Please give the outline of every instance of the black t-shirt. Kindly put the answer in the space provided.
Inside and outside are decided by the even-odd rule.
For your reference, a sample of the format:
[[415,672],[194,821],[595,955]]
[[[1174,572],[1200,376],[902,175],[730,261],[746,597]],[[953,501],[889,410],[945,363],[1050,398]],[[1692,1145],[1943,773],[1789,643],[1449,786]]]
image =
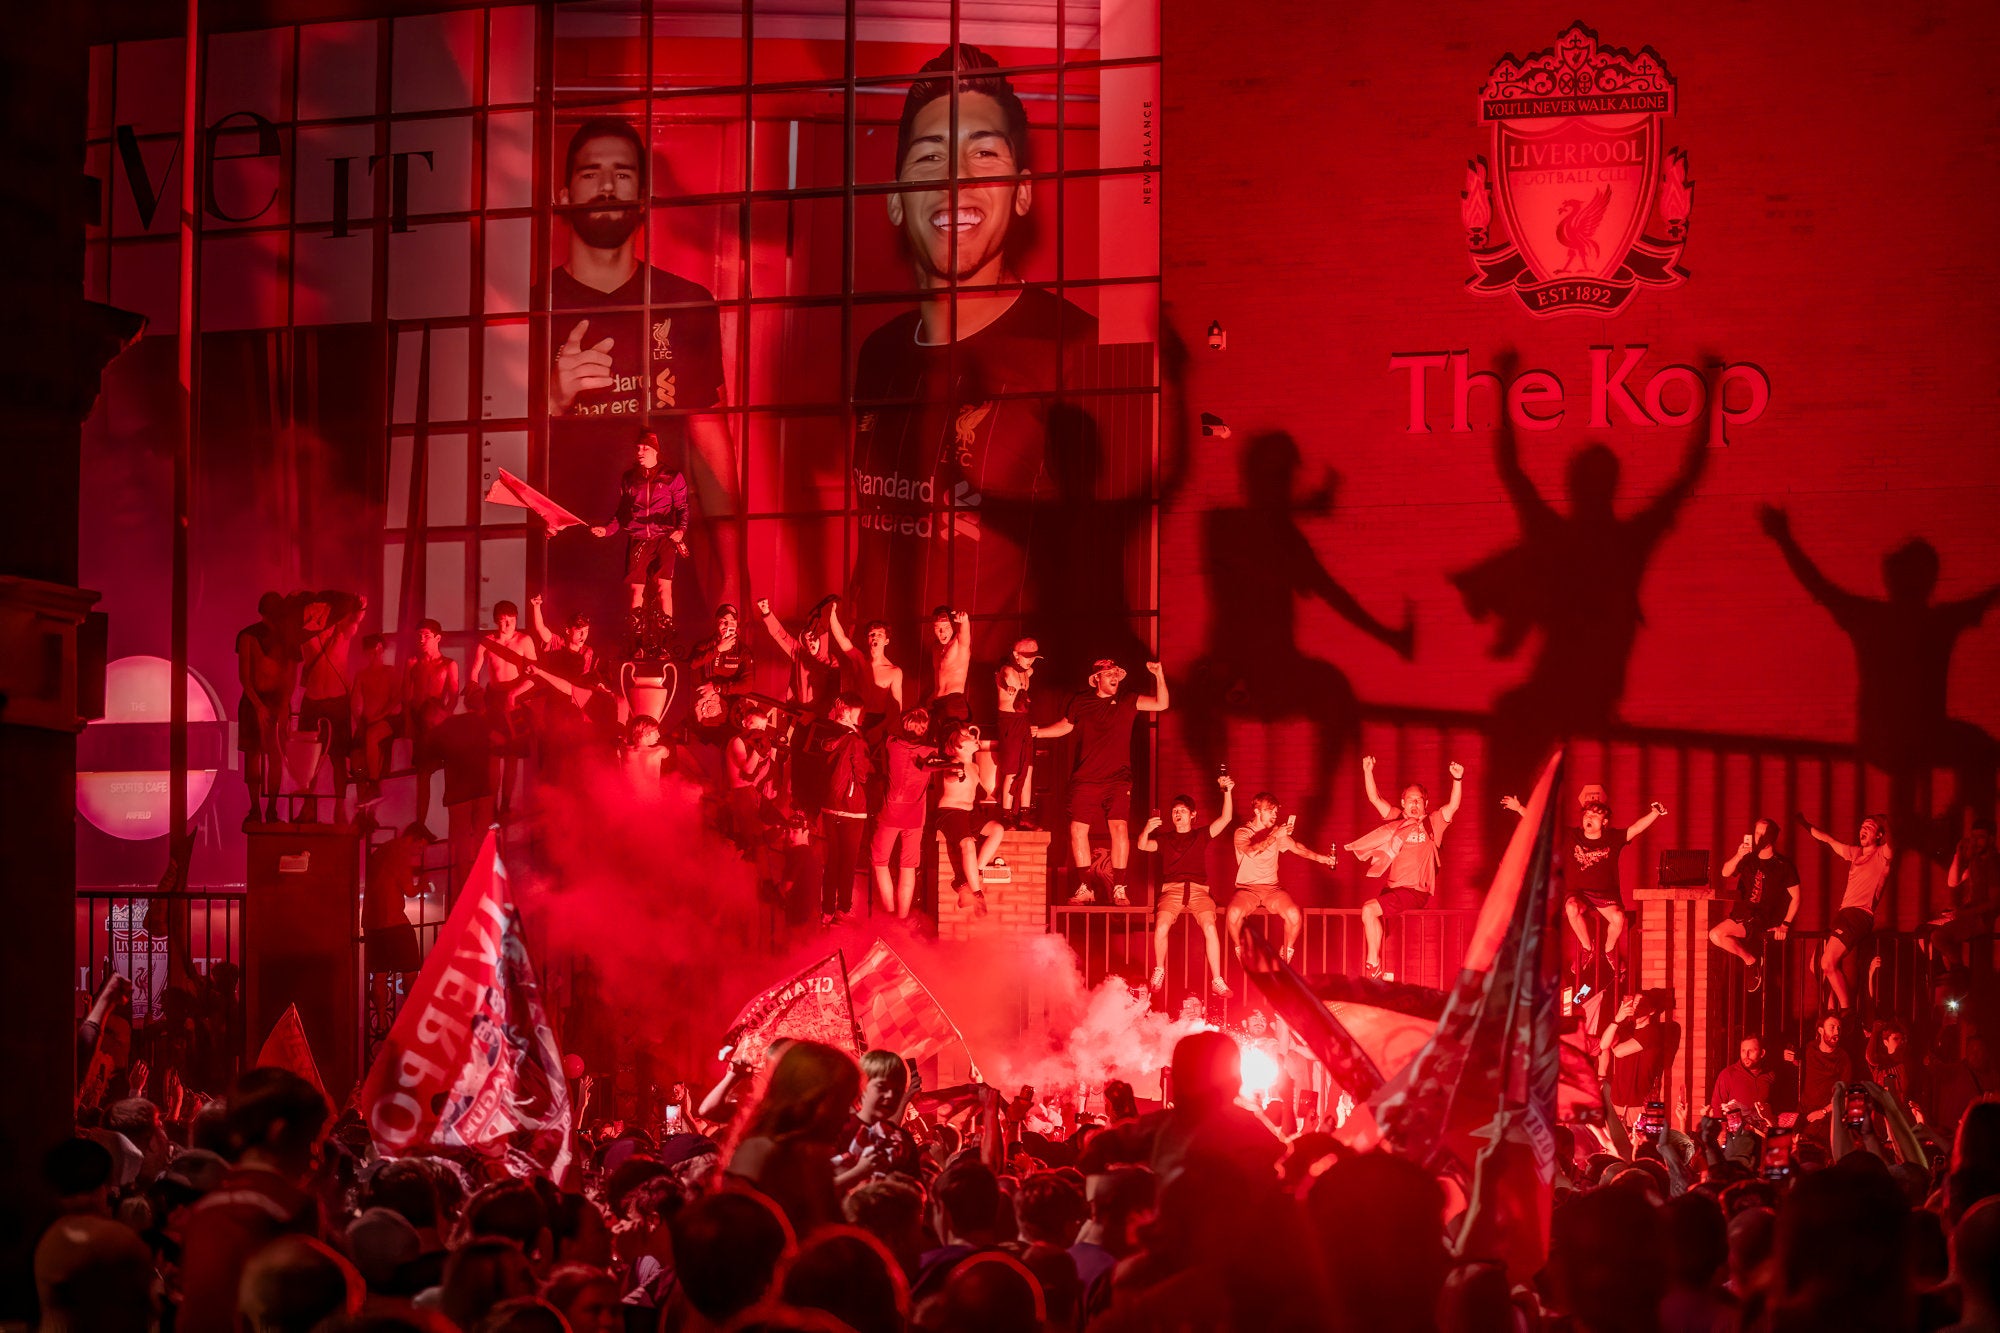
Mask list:
[[1131,779],[1131,738],[1137,711],[1137,695],[1117,695],[1107,699],[1091,692],[1079,695],[1071,704],[1066,717],[1074,724],[1077,749],[1072,781],[1078,783],[1097,783],[1122,781]]
[[1569,892],[1607,899],[1620,896],[1618,855],[1629,840],[1625,829],[1606,827],[1598,839],[1588,838],[1580,827],[1569,829],[1570,847],[1566,886]]
[[1786,856],[1775,852],[1767,859],[1752,855],[1741,860],[1736,877],[1736,889],[1739,900],[1737,910],[1747,916],[1773,924],[1783,920],[1790,905],[1789,889],[1800,883],[1795,866]]
[[1063,479],[1088,468],[1079,402],[1062,403],[1057,390],[1082,388],[1092,374],[1098,322],[1076,305],[1037,287],[1024,287],[1012,306],[985,328],[953,345],[926,346],[917,341],[922,315],[913,309],[868,336],[858,355],[853,465],[857,534],[848,592],[861,617],[881,617],[908,632],[932,606],[947,604],[971,613],[976,625],[985,617],[1016,617],[1037,607],[1030,573],[1035,548],[1063,537],[1057,505],[1068,496]]
[[1161,854],[1160,884],[1183,882],[1207,883],[1209,849],[1213,839],[1206,825],[1196,824],[1185,834],[1168,827],[1155,835]]
[[[636,428],[643,409],[654,414],[719,407],[724,398],[719,318],[712,293],[694,282],[650,265],[642,265],[624,286],[605,293],[578,281],[559,266],[551,276],[552,336],[559,349],[580,320],[589,320],[580,340],[586,350],[609,336],[615,386],[578,393],[565,415],[572,418],[600,418],[630,422]],[[654,422],[664,442],[669,434],[664,422]]]

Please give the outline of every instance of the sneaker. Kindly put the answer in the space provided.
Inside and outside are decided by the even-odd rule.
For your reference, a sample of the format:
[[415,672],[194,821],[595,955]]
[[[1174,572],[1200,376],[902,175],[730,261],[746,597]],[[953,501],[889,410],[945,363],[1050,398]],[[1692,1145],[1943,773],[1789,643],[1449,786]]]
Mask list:
[[1380,964],[1364,964],[1363,976],[1368,979],[1381,979],[1383,975],[1383,970]]
[[1764,969],[1761,963],[1757,963],[1746,966],[1747,992],[1753,994],[1760,990],[1764,981]]
[[1211,990],[1216,996],[1226,998],[1233,994],[1232,990],[1221,976],[1217,976],[1212,979]]
[[1156,965],[1151,974],[1149,989],[1156,991],[1163,989],[1166,977],[1166,969],[1162,966]]
[[1087,885],[1078,887],[1071,896],[1069,900],[1070,905],[1086,905],[1095,903],[1096,899],[1095,891]]
[[964,910],[971,907],[971,891],[968,885],[961,884],[956,886],[956,904],[959,909]]
[[1032,814],[1026,811],[1021,811],[1015,816],[1015,820],[1012,826],[1014,830],[1022,832],[1032,832],[1041,831],[1040,827]]
[[1114,885],[1112,891],[1112,900],[1114,905],[1127,908],[1131,905],[1125,885]]
[[1288,963],[1292,961],[1294,954],[1294,946],[1283,946],[1280,951],[1280,956],[1282,960]]
[[829,913],[823,913],[820,918],[820,925],[822,929],[827,929],[832,927],[836,921],[836,915]]
[[973,891],[975,914],[982,917],[988,914],[988,904],[982,888]]

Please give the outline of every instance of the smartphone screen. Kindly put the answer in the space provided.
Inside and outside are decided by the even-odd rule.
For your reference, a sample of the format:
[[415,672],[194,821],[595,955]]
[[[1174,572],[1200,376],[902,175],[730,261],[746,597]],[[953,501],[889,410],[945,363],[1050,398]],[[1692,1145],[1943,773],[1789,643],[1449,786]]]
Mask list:
[[1762,1156],[1762,1173],[1767,1180],[1784,1180],[1792,1173],[1794,1131],[1781,1129],[1773,1132],[1766,1141]]

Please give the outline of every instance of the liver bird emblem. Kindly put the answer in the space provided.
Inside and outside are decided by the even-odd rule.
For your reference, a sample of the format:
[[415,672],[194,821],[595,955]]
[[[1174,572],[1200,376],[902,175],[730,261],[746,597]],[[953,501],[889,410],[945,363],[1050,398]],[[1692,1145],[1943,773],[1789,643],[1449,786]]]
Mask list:
[[1562,202],[1555,228],[1556,240],[1567,249],[1566,263],[1557,272],[1567,272],[1588,268],[1599,252],[1594,235],[1606,212],[1611,196],[1611,185],[1606,185],[1597,195],[1588,200],[1569,199]]

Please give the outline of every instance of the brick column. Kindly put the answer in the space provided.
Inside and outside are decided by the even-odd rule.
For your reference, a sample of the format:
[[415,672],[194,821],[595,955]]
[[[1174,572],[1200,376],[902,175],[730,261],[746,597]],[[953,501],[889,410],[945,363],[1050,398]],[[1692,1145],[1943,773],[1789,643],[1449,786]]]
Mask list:
[[[1007,863],[1006,878],[985,884],[986,914],[980,916],[973,905],[961,909],[951,886],[952,874],[942,837],[933,841],[937,857],[939,951],[947,967],[953,950],[980,946],[983,961],[990,965],[993,950],[1026,950],[1048,933],[1047,865],[1050,836],[1047,832],[1010,831],[1003,839],[999,857]],[[1019,980],[1005,992],[984,995],[984,1003],[996,1009],[1013,1011],[1021,1028],[1045,1002],[1038,968],[1025,966],[1005,968],[1003,973]],[[971,1072],[955,1051],[938,1060],[934,1087],[948,1087],[966,1081]],[[962,1028],[972,1021],[971,1015],[956,1015]]]
[[[1665,988],[1673,993],[1675,1019],[1682,1026],[1681,1044],[1666,1079],[1665,1096],[1670,1122],[1690,1131],[1705,1106],[1714,1073],[1709,1056],[1711,1035],[1711,973],[1722,968],[1721,956],[1707,943],[1713,893],[1707,888],[1639,888],[1634,895],[1638,905],[1637,979],[1640,989]],[[1689,1107],[1688,1121],[1682,1124],[1677,1110],[1683,1091]]]

